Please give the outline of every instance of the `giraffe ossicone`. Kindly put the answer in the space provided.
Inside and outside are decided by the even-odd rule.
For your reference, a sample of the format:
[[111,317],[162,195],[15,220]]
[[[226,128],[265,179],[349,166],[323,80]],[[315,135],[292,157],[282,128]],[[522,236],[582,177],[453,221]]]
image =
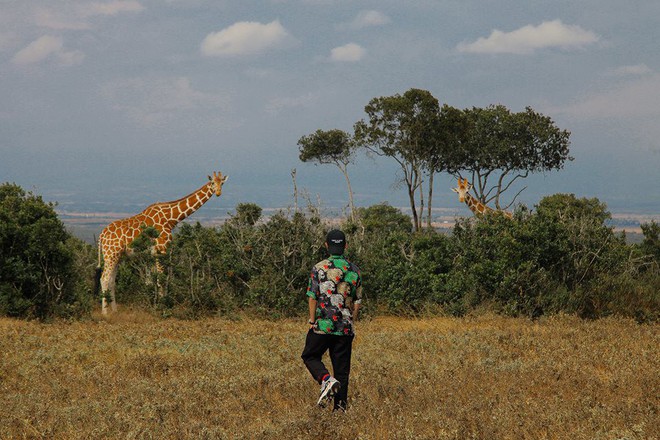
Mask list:
[[459,201],[466,204],[475,215],[481,215],[490,212],[498,212],[504,214],[507,218],[512,218],[512,214],[510,212],[502,210],[495,210],[487,206],[469,193],[472,186],[467,179],[463,179],[459,177],[458,180],[458,184],[457,188],[452,188],[452,191],[458,193]]
[[[124,253],[128,250],[128,246],[137,238],[145,227],[153,227],[158,230],[159,234],[155,241],[154,251],[156,255],[164,254],[172,238],[172,231],[177,224],[200,208],[214,195],[218,196],[222,195],[222,187],[229,177],[214,171],[212,176],[208,176],[209,181],[200,188],[186,196],[174,201],[154,203],[137,215],[127,218],[114,221],[104,228],[99,237],[98,258],[98,265],[97,272],[100,272],[100,287],[102,298],[102,314],[107,314],[106,293],[110,295],[112,312],[116,311],[115,290],[115,282],[119,260]],[[156,271],[161,271],[160,265],[157,261]],[[100,269],[103,261],[103,270]]]

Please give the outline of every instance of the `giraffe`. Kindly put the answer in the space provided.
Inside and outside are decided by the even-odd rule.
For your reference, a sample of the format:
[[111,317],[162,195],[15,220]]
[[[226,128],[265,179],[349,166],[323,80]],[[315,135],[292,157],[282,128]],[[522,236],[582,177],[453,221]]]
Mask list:
[[472,212],[476,215],[480,215],[492,212],[502,212],[507,218],[512,218],[512,213],[505,211],[497,211],[487,206],[471,195],[469,191],[473,186],[465,179],[461,179],[459,176],[458,181],[458,188],[452,188],[452,191],[458,193],[460,202],[465,202]]
[[[199,189],[180,199],[168,202],[156,203],[149,206],[139,214],[131,217],[115,221],[104,228],[99,237],[97,274],[100,273],[100,288],[103,295],[102,302],[102,314],[107,314],[106,292],[110,293],[112,311],[116,312],[115,291],[115,280],[119,261],[122,254],[127,252],[129,244],[133,242],[140,234],[144,226],[153,227],[160,232],[152,251],[156,256],[164,254],[172,238],[172,231],[177,224],[197,210],[209,200],[213,195],[220,196],[222,192],[222,187],[229,177],[215,172],[212,177],[208,176],[209,181]],[[104,264],[102,271],[100,268],[102,260]],[[160,266],[157,261],[157,270],[160,271]]]

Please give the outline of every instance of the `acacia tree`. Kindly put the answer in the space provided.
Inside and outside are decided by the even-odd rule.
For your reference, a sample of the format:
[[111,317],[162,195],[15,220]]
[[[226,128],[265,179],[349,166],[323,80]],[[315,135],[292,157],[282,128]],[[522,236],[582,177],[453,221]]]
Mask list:
[[353,162],[356,145],[353,138],[350,134],[338,129],[326,131],[318,129],[315,133],[300,138],[298,142],[300,154],[299,159],[303,162],[315,162],[318,164],[333,164],[337,166],[344,176],[347,184],[351,217],[353,220],[355,215],[354,199],[348,172],[348,165]]
[[423,209],[423,194],[420,190],[420,211],[418,212],[415,199],[417,191],[421,188],[426,159],[435,139],[439,109],[438,101],[429,91],[418,89],[410,89],[402,95],[397,94],[392,96],[372,99],[365,108],[369,120],[361,120],[355,124],[355,139],[358,144],[376,155],[391,157],[398,163],[403,174],[402,181],[406,186],[415,230],[421,229],[421,213]]
[[505,209],[511,206],[524,188],[519,191],[508,204],[502,206],[501,195],[506,191],[519,179],[526,178],[530,173],[562,169],[566,160],[574,160],[569,154],[569,131],[559,129],[550,117],[545,116],[528,107],[523,112],[512,113],[503,105],[463,110],[464,121],[460,122],[466,129],[459,131],[463,134],[456,140],[455,148],[447,150],[447,171],[462,177],[463,172],[471,174],[471,181],[477,198],[484,204],[494,201],[496,209]]
[[428,174],[427,228],[431,229],[434,174],[440,172],[447,171],[451,165],[448,161],[452,155],[452,151],[459,149],[465,137],[466,129],[466,119],[462,110],[444,104],[440,110],[435,124],[435,128],[433,134],[433,141],[428,144],[426,150],[422,151],[422,157],[425,168]]

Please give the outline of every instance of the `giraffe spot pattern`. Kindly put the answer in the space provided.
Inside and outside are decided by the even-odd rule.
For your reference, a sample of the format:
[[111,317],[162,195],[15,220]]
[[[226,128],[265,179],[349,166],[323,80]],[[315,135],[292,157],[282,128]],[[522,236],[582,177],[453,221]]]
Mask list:
[[99,250],[104,262],[104,266],[101,277],[101,283],[102,291],[107,291],[110,287],[114,296],[114,280],[119,259],[122,253],[126,252],[129,244],[133,242],[142,231],[141,226],[153,227],[161,232],[157,239],[155,249],[159,252],[165,252],[167,244],[171,241],[171,231],[179,222],[196,211],[212,197],[215,192],[219,197],[223,185],[228,177],[214,171],[213,178],[209,177],[210,181],[189,195],[175,201],[160,203],[154,203],[137,215],[110,223],[99,235]]

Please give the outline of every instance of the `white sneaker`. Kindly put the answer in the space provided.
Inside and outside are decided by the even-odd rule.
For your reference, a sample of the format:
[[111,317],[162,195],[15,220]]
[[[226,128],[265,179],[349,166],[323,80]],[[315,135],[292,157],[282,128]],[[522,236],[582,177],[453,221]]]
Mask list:
[[320,396],[318,400],[317,405],[324,407],[327,401],[335,395],[339,391],[341,384],[334,377],[330,376],[329,378],[323,381],[321,385]]

